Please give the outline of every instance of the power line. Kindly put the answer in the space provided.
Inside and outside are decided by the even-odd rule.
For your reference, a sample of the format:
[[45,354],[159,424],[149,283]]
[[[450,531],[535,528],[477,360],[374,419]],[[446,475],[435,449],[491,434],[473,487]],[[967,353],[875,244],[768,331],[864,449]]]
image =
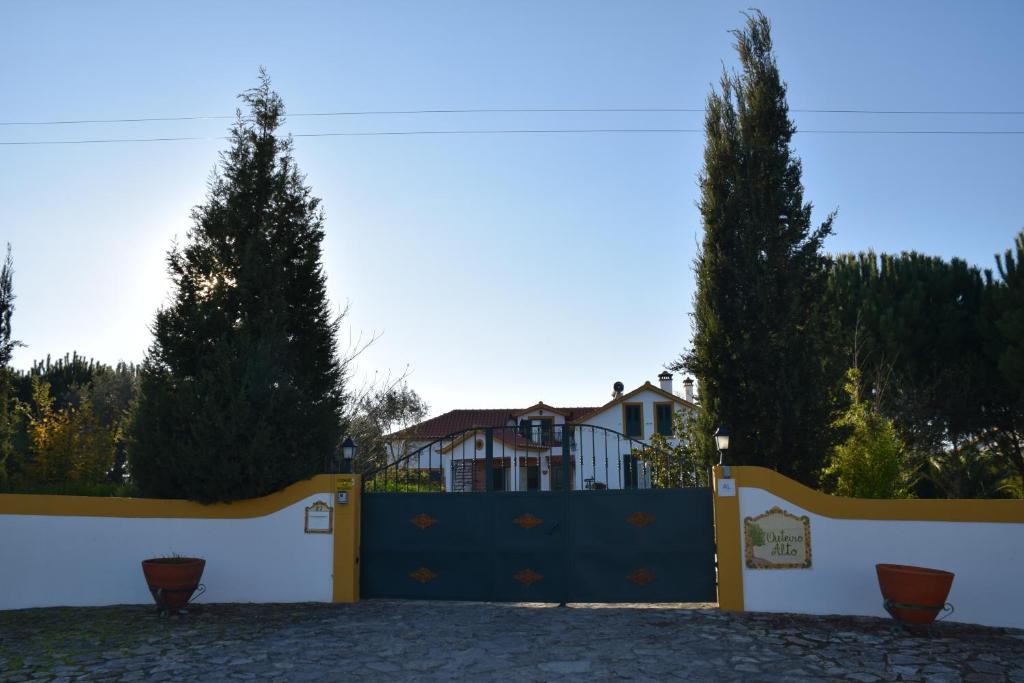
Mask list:
[[[290,114],[285,118],[402,115],[470,114],[489,113],[705,113],[705,108],[628,107],[624,108],[488,108],[337,111]],[[794,108],[789,111],[800,113],[872,115],[927,115],[960,116],[1024,116],[1024,111],[1012,110],[902,110]],[[123,118],[26,121],[0,121],[0,126],[32,126],[185,121],[234,119],[235,115],[191,115],[187,116],[170,116]]]
[[[592,128],[588,129],[496,129],[474,130],[429,130],[301,133],[291,134],[295,138],[342,137],[410,136],[477,135],[541,134],[614,134],[618,133],[681,134],[703,133],[704,129],[692,128]],[[809,129],[797,130],[797,134],[865,135],[979,135],[984,136],[1007,135],[1024,135],[1024,130],[868,130],[846,129]],[[229,136],[179,136],[181,137],[114,138],[63,140],[0,141],[0,146],[60,145],[73,145],[92,144],[230,140]]]

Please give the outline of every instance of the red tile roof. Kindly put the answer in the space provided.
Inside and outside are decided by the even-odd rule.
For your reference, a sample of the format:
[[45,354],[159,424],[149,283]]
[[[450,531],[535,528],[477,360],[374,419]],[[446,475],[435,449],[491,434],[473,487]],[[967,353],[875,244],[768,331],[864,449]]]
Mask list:
[[[477,427],[502,427],[515,422],[517,415],[522,415],[525,409],[515,409],[502,408],[498,409],[456,409],[389,435],[393,438],[434,439]],[[580,419],[583,416],[599,409],[595,407],[551,408],[565,414],[565,419],[570,422]]]

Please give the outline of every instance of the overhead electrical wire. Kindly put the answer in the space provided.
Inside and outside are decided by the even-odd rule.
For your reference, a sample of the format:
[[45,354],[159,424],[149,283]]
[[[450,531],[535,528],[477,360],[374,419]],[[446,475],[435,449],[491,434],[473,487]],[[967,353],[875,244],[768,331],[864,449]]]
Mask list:
[[[625,107],[621,108],[477,108],[443,109],[337,111],[288,114],[286,118],[312,117],[406,115],[473,114],[488,113],[704,113],[704,108]],[[907,110],[794,108],[789,110],[798,113],[870,115],[930,115],[953,116],[1024,116],[1024,110]],[[37,126],[181,121],[234,119],[235,115],[190,115],[124,118],[14,121],[0,121],[0,126]]]
[[[637,133],[660,134],[703,133],[704,129],[692,128],[592,128],[588,129],[498,129],[378,131],[356,131],[309,133],[292,133],[292,138],[403,136],[484,135],[532,134],[598,134]],[[984,136],[1007,135],[1024,135],[1024,130],[902,130],[808,129],[797,130],[797,134],[868,135],[977,135]],[[0,146],[57,145],[75,145],[94,144],[229,140],[229,136],[179,136],[175,137],[130,138],[108,138],[69,140],[0,141]]]

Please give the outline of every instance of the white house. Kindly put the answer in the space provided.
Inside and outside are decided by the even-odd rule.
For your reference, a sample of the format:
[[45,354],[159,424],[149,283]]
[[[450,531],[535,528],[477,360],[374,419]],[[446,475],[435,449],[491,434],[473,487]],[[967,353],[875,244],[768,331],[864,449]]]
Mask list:
[[393,468],[426,476],[443,491],[480,491],[485,489],[486,436],[490,434],[495,490],[546,491],[562,489],[565,472],[562,460],[565,444],[569,445],[571,488],[595,489],[649,486],[649,472],[630,455],[647,445],[655,433],[674,441],[672,413],[695,409],[692,379],[686,378],[682,397],[673,392],[671,373],[661,372],[658,387],[648,382],[625,394],[622,382],[615,382],[611,401],[596,407],[554,407],[541,401],[527,408],[453,410],[388,436]]

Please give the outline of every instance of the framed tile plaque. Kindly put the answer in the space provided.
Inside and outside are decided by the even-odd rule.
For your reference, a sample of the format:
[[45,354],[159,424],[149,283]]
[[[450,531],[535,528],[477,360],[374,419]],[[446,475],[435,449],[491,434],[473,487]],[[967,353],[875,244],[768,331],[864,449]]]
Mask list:
[[324,533],[328,534],[332,533],[333,527],[333,509],[329,504],[321,500],[317,500],[311,505],[305,508],[305,533]]
[[744,518],[744,543],[746,567],[752,569],[794,569],[811,567],[812,554],[809,516],[796,516],[776,506],[760,515]]

